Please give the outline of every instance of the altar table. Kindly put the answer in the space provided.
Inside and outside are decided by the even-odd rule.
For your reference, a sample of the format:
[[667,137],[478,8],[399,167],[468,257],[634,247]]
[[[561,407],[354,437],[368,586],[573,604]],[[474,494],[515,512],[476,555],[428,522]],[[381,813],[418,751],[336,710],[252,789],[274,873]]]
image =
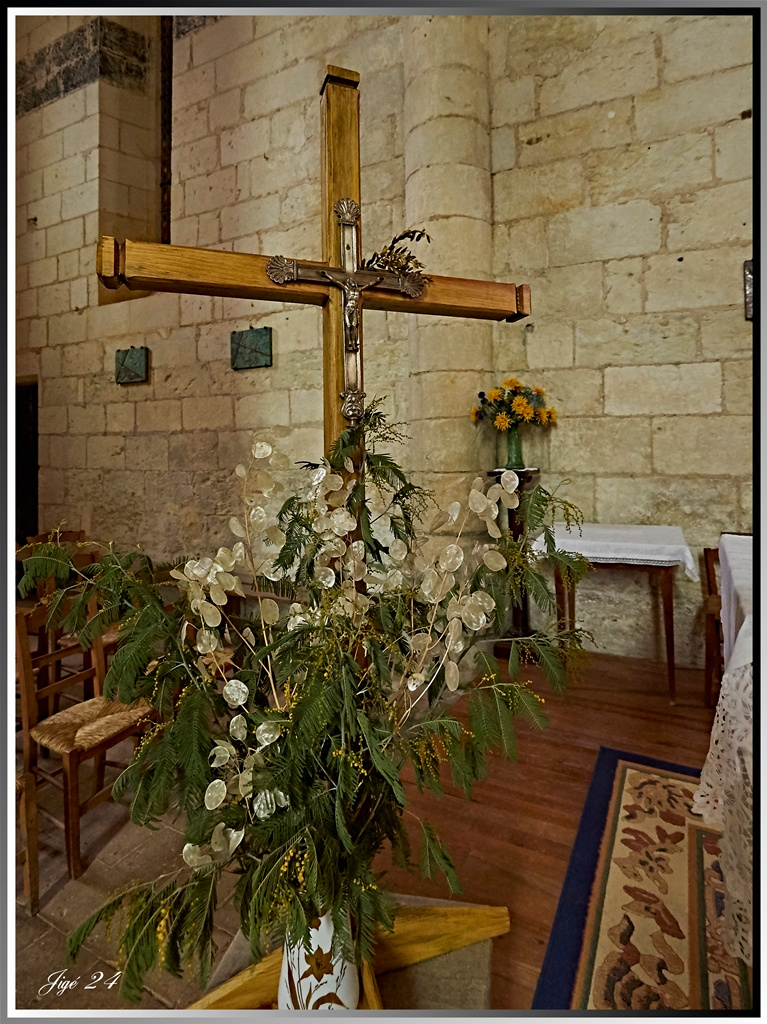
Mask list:
[[[565,523],[554,523],[555,546],[561,550],[582,555],[595,564],[643,569],[659,575],[661,579],[670,703],[675,703],[675,665],[673,611],[673,573],[677,565],[682,565],[687,576],[694,581],[699,578],[697,567],[680,527],[674,526],[617,525],[584,523],[580,531],[575,526],[569,531]],[[572,629],[575,624],[575,592],[572,586],[565,588],[558,572],[555,579],[558,619]],[[545,545],[542,536],[534,543],[534,550],[545,554]]]
[[723,534],[720,539],[719,552],[725,666],[708,753],[694,801],[694,810],[706,820],[722,828],[720,864],[725,888],[724,913],[724,943],[728,952],[750,964],[752,959],[753,736],[752,709],[753,679],[753,542],[750,536]]

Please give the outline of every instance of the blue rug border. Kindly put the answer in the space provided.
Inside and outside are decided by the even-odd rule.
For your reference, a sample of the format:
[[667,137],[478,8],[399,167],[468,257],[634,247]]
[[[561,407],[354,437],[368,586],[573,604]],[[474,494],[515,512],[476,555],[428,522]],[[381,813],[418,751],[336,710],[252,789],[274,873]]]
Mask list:
[[648,766],[700,778],[700,770],[668,761],[602,746],[599,750],[555,915],[550,937],[531,1008],[535,1010],[569,1010],[576,978],[582,938],[586,923],[592,884],[596,871],[601,843],[605,828],[617,765],[621,759]]

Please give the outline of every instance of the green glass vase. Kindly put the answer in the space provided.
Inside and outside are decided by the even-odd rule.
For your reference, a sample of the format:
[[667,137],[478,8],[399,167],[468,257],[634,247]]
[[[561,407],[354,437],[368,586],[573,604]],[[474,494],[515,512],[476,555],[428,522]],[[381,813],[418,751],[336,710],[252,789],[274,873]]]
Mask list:
[[518,423],[513,422],[510,426],[507,432],[507,459],[505,469],[517,470],[525,468],[525,462],[522,453],[521,442]]

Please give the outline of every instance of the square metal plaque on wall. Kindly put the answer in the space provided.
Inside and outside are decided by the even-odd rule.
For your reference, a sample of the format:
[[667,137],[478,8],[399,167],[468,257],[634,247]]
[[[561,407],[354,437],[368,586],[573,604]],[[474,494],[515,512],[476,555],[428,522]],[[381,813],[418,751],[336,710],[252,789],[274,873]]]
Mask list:
[[231,332],[231,367],[235,370],[252,369],[272,366],[272,327],[262,327]]
[[128,349],[116,350],[115,357],[115,381],[119,384],[127,384],[147,382],[149,378],[149,349],[145,347],[136,347],[132,346]]

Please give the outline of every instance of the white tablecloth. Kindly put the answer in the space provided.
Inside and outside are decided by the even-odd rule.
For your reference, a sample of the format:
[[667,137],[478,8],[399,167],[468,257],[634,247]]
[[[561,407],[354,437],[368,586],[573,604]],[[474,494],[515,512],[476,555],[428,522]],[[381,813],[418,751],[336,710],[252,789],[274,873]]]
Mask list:
[[751,964],[752,950],[753,744],[752,704],[753,684],[752,553],[752,538],[723,534],[719,546],[725,666],[709,749],[694,802],[694,810],[710,822],[722,827],[720,864],[726,891],[724,910],[724,943],[729,953]]
[[[693,580],[699,580],[698,570],[681,528],[677,526],[617,525],[584,523],[580,532],[575,525],[569,532],[565,523],[554,523],[554,536],[556,547],[561,550],[580,554],[595,563],[619,563],[662,566],[683,565],[686,575]],[[545,545],[542,537],[534,543],[534,550],[545,553]]]

